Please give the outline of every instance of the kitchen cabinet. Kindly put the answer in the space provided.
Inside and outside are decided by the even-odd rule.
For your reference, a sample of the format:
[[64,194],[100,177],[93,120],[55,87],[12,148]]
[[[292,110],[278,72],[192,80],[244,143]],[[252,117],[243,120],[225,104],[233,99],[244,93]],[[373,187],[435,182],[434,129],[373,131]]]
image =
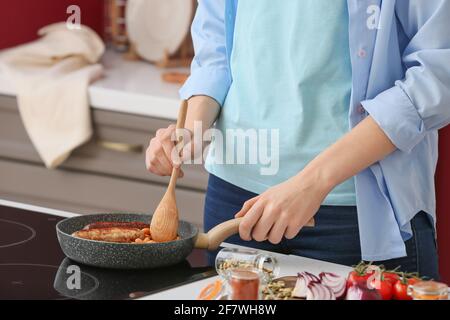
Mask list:
[[[0,198],[8,200],[22,201],[42,206],[81,213],[120,211],[137,212],[153,212],[164,193],[169,179],[158,177],[146,172],[144,162],[146,149],[151,138],[159,128],[168,126],[173,121],[147,116],[95,109],[91,109],[95,134],[90,142],[74,151],[70,158],[58,170],[49,170],[45,168],[26,133],[17,108],[17,101],[14,96],[0,95]],[[184,166],[185,177],[178,182],[177,199],[181,218],[201,227],[205,191],[207,182],[207,174],[201,166]]]

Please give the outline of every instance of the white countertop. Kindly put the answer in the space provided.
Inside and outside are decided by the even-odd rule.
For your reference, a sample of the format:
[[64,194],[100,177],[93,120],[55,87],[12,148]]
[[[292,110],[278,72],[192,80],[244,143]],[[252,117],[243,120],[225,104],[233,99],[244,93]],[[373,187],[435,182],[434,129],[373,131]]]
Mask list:
[[[318,274],[323,271],[336,273],[337,274],[346,277],[351,270],[351,268],[349,267],[311,259],[296,256],[270,253],[277,258],[280,266],[280,277],[285,276],[290,276],[295,275],[299,272],[306,271],[316,274]],[[140,300],[195,300],[203,287],[219,278],[217,277],[213,277],[158,293],[141,298]],[[20,203],[3,200],[0,199],[0,205],[12,207],[64,217],[70,217],[77,216],[77,214],[73,213]],[[239,247],[234,245],[224,243],[222,246],[227,247]]]
[[[321,272],[331,272],[346,278],[352,269],[346,266],[296,256],[279,254],[269,252],[278,259],[280,267],[280,272],[279,277],[290,276],[294,276],[301,272],[306,271],[317,275]],[[220,278],[217,276],[168,290],[141,298],[139,300],[195,300],[198,295],[205,286]],[[222,247],[230,247],[239,248],[239,246],[223,243]]]
[[[108,50],[101,61],[105,68],[105,76],[91,85],[89,89],[90,104],[92,108],[160,118],[172,120],[176,119],[180,102],[178,93],[180,86],[176,84],[165,83],[161,79],[161,74],[165,71],[145,61],[127,61],[122,58],[122,54]],[[5,75],[0,73],[0,94],[9,95],[15,95],[16,91],[12,83],[6,79]],[[178,69],[178,71],[189,72],[185,69]]]

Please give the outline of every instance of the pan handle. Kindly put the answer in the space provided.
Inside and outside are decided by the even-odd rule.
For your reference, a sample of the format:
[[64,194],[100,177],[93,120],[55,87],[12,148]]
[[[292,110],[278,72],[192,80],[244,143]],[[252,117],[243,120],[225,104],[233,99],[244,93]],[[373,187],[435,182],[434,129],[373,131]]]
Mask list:
[[203,233],[199,233],[196,240],[195,248],[202,249],[206,249],[212,251],[218,249],[222,242],[229,237],[238,233],[239,231],[239,226],[243,218],[229,220],[223,223],[218,225],[209,231],[207,234]]
[[[196,240],[195,244],[195,248],[202,249],[206,249],[210,251],[217,250],[223,241],[224,241],[231,236],[237,234],[239,231],[239,226],[243,218],[239,218],[230,220],[218,225],[209,231],[207,234],[203,233],[199,233]],[[306,227],[315,227],[315,221],[316,220],[312,219],[307,223]]]

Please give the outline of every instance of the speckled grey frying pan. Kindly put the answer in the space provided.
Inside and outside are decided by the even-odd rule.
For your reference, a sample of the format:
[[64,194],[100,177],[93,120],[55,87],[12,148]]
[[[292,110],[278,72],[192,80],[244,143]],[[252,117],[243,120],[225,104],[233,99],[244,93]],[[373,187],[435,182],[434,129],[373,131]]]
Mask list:
[[122,269],[138,269],[164,267],[182,262],[191,252],[195,248],[211,250],[216,250],[225,239],[237,233],[241,219],[233,219],[215,227],[206,234],[198,232],[197,226],[180,220],[179,229],[180,240],[164,243],[134,244],[103,242],[83,239],[72,236],[73,233],[82,229],[87,225],[96,222],[139,222],[150,223],[152,216],[140,214],[122,213],[113,213],[111,214],[100,214],[79,216],[66,219],[58,223],[56,227],[58,240],[65,255],[75,261],[87,265],[105,268]]

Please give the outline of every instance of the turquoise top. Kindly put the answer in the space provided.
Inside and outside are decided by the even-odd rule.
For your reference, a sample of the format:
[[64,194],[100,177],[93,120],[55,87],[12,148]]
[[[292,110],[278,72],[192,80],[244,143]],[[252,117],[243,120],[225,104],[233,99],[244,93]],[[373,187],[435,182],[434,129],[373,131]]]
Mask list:
[[[225,150],[219,152],[218,138],[211,145],[206,162],[206,169],[211,173],[237,186],[256,193],[262,193],[270,187],[285,181],[299,172],[315,157],[349,131],[349,111],[352,80],[352,71],[349,49],[348,12],[346,0],[286,0],[282,1],[264,0],[240,0],[238,4],[234,37],[234,44],[230,63],[233,80],[216,126],[223,134]],[[356,205],[355,186],[352,178],[335,188],[325,201],[324,205]],[[241,135],[247,143],[239,155],[240,144],[232,134]],[[234,132],[228,129],[242,129]]]
[[[438,158],[438,130],[450,124],[450,39],[447,26],[450,20],[450,0],[418,1],[392,0],[347,0],[349,16],[349,45],[352,67],[352,92],[348,118],[351,129],[369,116],[376,122],[397,148],[395,152],[358,173],[355,178],[362,259],[366,261],[381,261],[407,256],[405,242],[413,236],[411,221],[420,211],[427,212],[434,225],[436,221],[435,171]],[[195,56],[192,63],[190,76],[180,91],[181,98],[186,99],[198,95],[210,96],[223,105],[232,83],[231,72],[231,56],[234,46],[235,24],[239,0],[198,1],[198,7],[192,27],[192,37],[195,44]],[[253,9],[257,10],[261,0],[256,0]],[[326,5],[332,6],[336,0],[329,0]],[[303,5],[308,1],[298,0]],[[273,9],[278,1],[273,1]]]

